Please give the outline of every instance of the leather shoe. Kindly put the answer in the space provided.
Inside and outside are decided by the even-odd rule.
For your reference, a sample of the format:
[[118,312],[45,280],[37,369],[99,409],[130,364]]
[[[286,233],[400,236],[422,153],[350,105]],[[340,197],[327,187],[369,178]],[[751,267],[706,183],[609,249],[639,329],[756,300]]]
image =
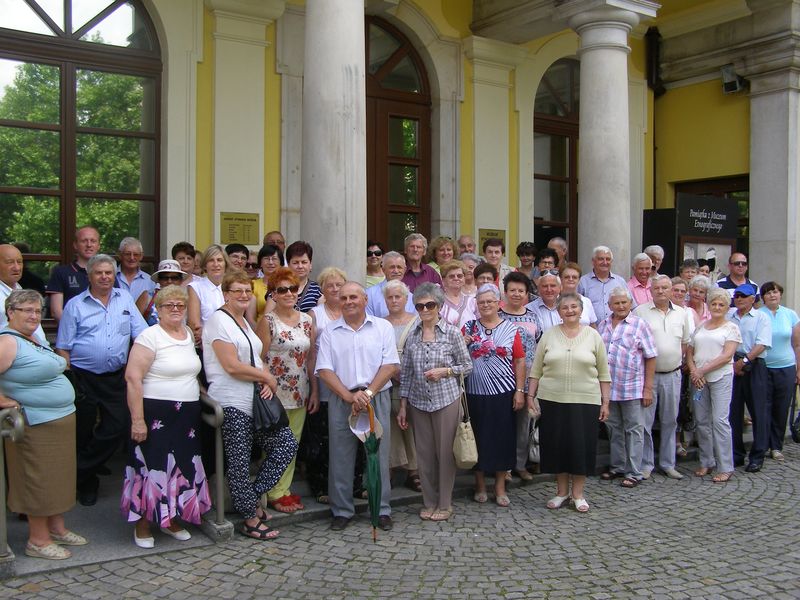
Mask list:
[[334,531],[341,531],[345,529],[349,524],[351,519],[346,517],[338,516],[334,516],[331,523],[330,529]]
[[390,531],[393,527],[393,523],[392,518],[388,515],[379,515],[379,523],[378,525],[380,529],[384,531]]
[[750,462],[745,469],[746,472],[751,473],[755,473],[759,472],[762,468],[762,463]]
[[734,467],[739,467],[744,466],[744,459],[734,459]]
[[96,504],[98,496],[97,488],[88,488],[90,489],[78,490],[78,500],[81,505],[86,506],[92,506]]

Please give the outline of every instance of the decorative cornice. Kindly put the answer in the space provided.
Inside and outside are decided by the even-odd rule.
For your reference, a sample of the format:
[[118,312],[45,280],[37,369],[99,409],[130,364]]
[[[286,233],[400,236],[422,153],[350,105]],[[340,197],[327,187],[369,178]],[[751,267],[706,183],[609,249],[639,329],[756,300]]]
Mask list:
[[221,11],[230,15],[239,15],[242,19],[247,18],[255,20],[262,20],[267,23],[274,21],[282,15],[286,8],[286,0],[204,0],[205,5],[215,13]]
[[490,65],[496,67],[504,68],[509,71],[518,65],[529,55],[527,50],[516,45],[477,36],[470,36],[464,40],[464,53],[467,58],[477,64]]
[[668,39],[752,15],[752,13],[745,0],[713,0],[712,2],[699,5],[669,16],[658,18],[657,26],[663,39]]
[[635,14],[638,18],[631,26],[636,25],[639,20],[655,18],[660,4],[650,0],[567,0],[557,5],[553,16],[559,19],[567,20],[571,18],[578,18],[583,14],[597,11],[604,12],[609,11],[613,12],[622,11]]

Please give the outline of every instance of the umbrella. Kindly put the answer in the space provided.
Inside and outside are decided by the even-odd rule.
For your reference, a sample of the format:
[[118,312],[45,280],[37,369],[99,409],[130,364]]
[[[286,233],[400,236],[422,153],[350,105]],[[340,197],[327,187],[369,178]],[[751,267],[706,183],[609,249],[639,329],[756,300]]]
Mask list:
[[365,486],[368,496],[368,505],[370,513],[370,518],[373,529],[373,542],[377,540],[377,528],[379,524],[381,497],[382,491],[380,462],[378,452],[383,431],[380,423],[376,422],[373,405],[367,404],[367,415],[363,413],[351,416],[350,420],[351,430],[363,441],[366,452],[366,482]]

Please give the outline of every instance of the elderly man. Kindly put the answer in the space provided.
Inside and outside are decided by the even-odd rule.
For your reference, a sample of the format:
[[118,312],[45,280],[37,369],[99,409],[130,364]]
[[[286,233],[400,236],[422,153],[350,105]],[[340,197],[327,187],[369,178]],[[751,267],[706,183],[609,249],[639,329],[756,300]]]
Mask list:
[[390,396],[391,378],[399,373],[399,361],[393,328],[388,321],[366,314],[366,292],[360,284],[350,281],[341,288],[340,293],[342,316],[329,324],[322,333],[316,363],[316,373],[334,394],[329,401],[328,411],[329,445],[329,496],[333,518],[331,526],[333,530],[344,530],[354,515],[352,487],[356,454],[359,441],[349,427],[348,416],[366,410],[370,402],[383,429],[383,437],[380,441],[379,454],[382,488],[379,525],[384,531],[392,528],[390,503],[391,489],[389,464],[391,403]]
[[613,252],[606,246],[598,246],[593,249],[592,258],[593,270],[581,277],[578,286],[578,293],[590,299],[599,321],[606,319],[610,313],[608,302],[610,291],[617,287],[626,286],[626,282],[622,277],[611,272],[611,267],[613,260]]
[[745,451],[743,439],[744,406],[746,405],[752,420],[753,440],[748,459],[747,472],[754,473],[761,470],[769,442],[770,420],[767,393],[767,369],[762,354],[772,346],[772,332],[770,319],[766,313],[753,308],[758,288],[748,283],[737,286],[733,291],[733,300],[735,308],[730,310],[727,318],[739,327],[742,339],[734,356],[734,372],[733,393],[729,418],[732,431],[734,466],[744,465]]
[[687,345],[693,331],[693,320],[688,310],[671,302],[672,281],[667,275],[659,275],[653,279],[651,288],[653,300],[636,308],[633,313],[647,322],[653,334],[658,355],[655,362],[654,403],[644,408],[645,430],[642,469],[643,477],[648,479],[655,465],[654,448],[652,436],[652,428],[657,412],[659,416],[660,430],[659,463],[661,471],[670,478],[682,479],[683,475],[675,469],[676,459],[676,446],[675,442],[681,387],[681,370]]
[[61,319],[64,307],[68,301],[87,289],[89,283],[86,267],[90,258],[98,253],[100,246],[100,236],[97,230],[92,227],[87,226],[76,229],[73,245],[77,259],[68,265],[59,265],[52,272],[47,288],[50,301],[50,308],[51,316],[57,321]]
[[283,235],[280,231],[274,230],[269,232],[264,236],[263,241],[263,245],[272,245],[280,249],[283,254],[285,252],[286,244],[285,239]]
[[[388,282],[394,280],[401,280],[406,271],[406,265],[405,258],[399,253],[395,251],[390,251],[383,255],[382,262],[382,267],[385,277],[384,281],[372,286],[367,289],[367,300],[366,311],[368,315],[384,318],[389,314],[385,298],[383,294],[383,290]],[[406,306],[406,312],[412,313],[416,312],[412,298],[412,294],[408,294]]]
[[538,286],[539,297],[524,306],[537,314],[541,322],[543,331],[545,331],[562,322],[561,318],[556,307],[556,302],[561,291],[561,279],[555,272],[547,271],[539,277]]
[[99,254],[92,257],[87,264],[89,287],[66,305],[59,325],[56,344],[57,352],[66,359],[72,372],[76,393],[77,478],[79,501],[84,505],[96,504],[98,483],[97,473],[119,446],[128,425],[128,414],[124,373],[131,341],[141,333],[147,326],[129,293],[114,286],[116,266],[114,259],[107,255]]
[[547,248],[554,250],[557,254],[558,258],[557,266],[560,270],[568,261],[567,255],[568,249],[566,240],[561,237],[557,236],[550,239],[547,244]]
[[658,274],[665,255],[664,249],[659,245],[649,245],[642,251],[649,256],[652,262],[652,270],[654,275]]
[[476,245],[474,239],[469,235],[463,234],[458,238],[457,242],[459,249],[459,255],[466,253],[474,254],[476,249]]
[[131,237],[125,237],[120,243],[118,251],[120,263],[116,276],[117,287],[128,292],[135,301],[145,292],[150,296],[155,288],[155,284],[151,279],[149,274],[141,270],[141,261],[144,255],[142,245],[138,239]]
[[744,253],[737,252],[733,252],[728,261],[729,275],[721,277],[717,279],[716,284],[719,287],[726,290],[732,298],[737,287],[746,284],[752,285],[757,291],[759,287],[756,283],[747,277],[748,265],[748,260]]
[[[19,284],[23,271],[23,258],[21,253],[15,246],[8,244],[0,244],[0,330],[5,328],[8,324],[5,306],[6,300],[13,290],[23,289]],[[34,333],[34,335],[42,345],[48,345],[44,332],[40,324]]]
[[626,284],[630,292],[633,300],[636,306],[652,301],[651,286],[651,280],[653,263],[650,257],[645,253],[639,253],[634,258],[632,264],[633,275]]
[[644,409],[653,403],[653,387],[657,352],[654,338],[649,326],[643,319],[631,314],[632,302],[631,294],[627,288],[619,287],[611,291],[608,304],[613,314],[599,323],[598,330],[606,346],[611,377],[611,391],[609,415],[606,422],[610,438],[610,467],[608,472],[602,474],[601,479],[609,480],[623,476],[622,487],[631,488],[636,487],[643,477],[642,460],[644,445]]
[[440,275],[430,266],[422,262],[427,250],[427,241],[425,237],[418,233],[412,233],[405,238],[404,243],[404,248],[406,263],[406,270],[402,278],[402,280],[408,287],[412,294],[417,285],[426,282],[436,283],[441,286],[442,282]]

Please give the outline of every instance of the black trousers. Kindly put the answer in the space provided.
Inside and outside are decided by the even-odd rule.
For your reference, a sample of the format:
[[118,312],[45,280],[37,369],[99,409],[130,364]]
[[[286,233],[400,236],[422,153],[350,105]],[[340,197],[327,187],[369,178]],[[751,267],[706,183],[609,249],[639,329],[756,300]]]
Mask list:
[[72,366],[72,379],[76,394],[77,485],[80,490],[97,486],[96,472],[116,451],[129,428],[130,418],[126,398],[126,383],[124,377],[124,369],[108,373],[98,374]]
[[762,464],[769,444],[770,417],[767,396],[767,368],[763,359],[757,359],[751,363],[752,367],[750,371],[738,376],[734,376],[733,389],[729,418],[732,430],[734,463],[744,461],[745,453],[743,438],[744,408],[746,405],[752,420],[753,440],[749,455],[749,463]]

